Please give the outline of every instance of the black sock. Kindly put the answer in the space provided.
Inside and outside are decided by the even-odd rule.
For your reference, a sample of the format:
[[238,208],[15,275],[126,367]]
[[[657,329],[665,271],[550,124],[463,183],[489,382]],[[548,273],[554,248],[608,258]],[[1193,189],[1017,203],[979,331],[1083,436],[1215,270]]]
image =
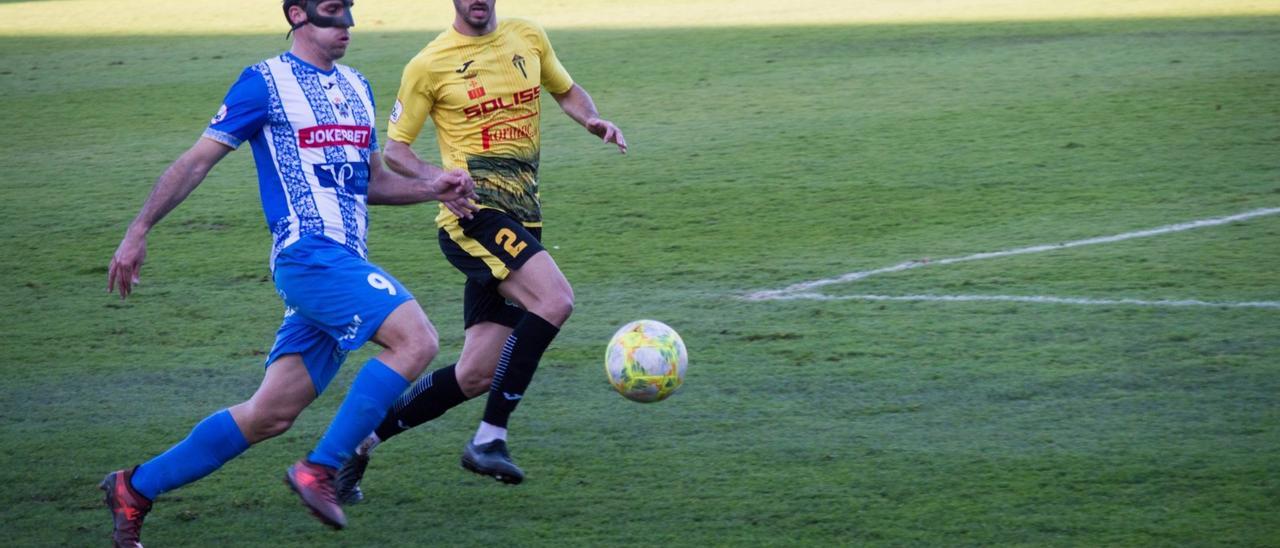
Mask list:
[[558,333],[559,329],[542,318],[530,312],[526,312],[515,326],[504,347],[491,385],[483,420],[492,425],[505,428],[509,417],[516,407],[530,383],[543,353]]
[[393,436],[443,415],[447,410],[464,402],[469,399],[462,391],[456,379],[455,363],[422,376],[411,388],[397,399],[382,422],[374,431],[380,440],[384,441]]

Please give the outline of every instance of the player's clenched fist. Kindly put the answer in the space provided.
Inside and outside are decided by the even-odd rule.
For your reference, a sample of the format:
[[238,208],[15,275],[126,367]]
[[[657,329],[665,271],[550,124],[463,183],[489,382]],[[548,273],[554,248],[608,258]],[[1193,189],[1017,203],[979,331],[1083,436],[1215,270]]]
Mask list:
[[452,169],[443,172],[429,183],[430,191],[434,198],[444,205],[452,212],[460,218],[472,218],[472,211],[478,211],[479,207],[473,200],[478,199],[475,190],[475,182],[466,171],[459,169]]

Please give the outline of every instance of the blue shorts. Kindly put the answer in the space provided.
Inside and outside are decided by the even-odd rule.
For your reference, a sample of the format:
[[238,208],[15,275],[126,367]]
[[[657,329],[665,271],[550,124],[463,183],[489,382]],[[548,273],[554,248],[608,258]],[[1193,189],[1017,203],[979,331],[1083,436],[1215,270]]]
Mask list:
[[398,281],[380,268],[329,239],[321,237],[306,237],[282,250],[276,258],[274,276],[275,285],[286,306],[284,318],[266,362],[268,366],[284,354],[300,354],[319,396],[337,373],[348,352],[361,346],[375,334],[385,319],[402,304],[415,298]]

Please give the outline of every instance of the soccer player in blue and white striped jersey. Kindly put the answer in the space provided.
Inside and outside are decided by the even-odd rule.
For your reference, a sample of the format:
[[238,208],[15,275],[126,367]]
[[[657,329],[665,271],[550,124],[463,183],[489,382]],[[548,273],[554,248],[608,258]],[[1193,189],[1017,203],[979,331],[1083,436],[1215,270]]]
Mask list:
[[408,204],[437,200],[464,218],[474,210],[474,182],[463,170],[451,170],[429,180],[404,177],[382,168],[376,132],[373,94],[366,79],[354,69],[334,62],[345,54],[353,24],[352,0],[285,0],[282,4],[294,38],[290,50],[245,69],[201,138],[163,173],[117,249],[109,267],[108,290],[131,295],[146,254],[146,237],[151,228],[190,194],[216,163],[247,140],[251,144],[257,167],[262,206],[271,236],[270,269],[286,309],[259,388],[248,400],[209,415],[175,446],[138,466],[109,474],[101,484],[115,521],[113,540],[116,546],[138,546],[142,522],[157,495],[202,478],[258,442],[286,432],[299,413],[325,390],[349,351],[372,339],[383,351],[363,365],[331,425],[314,450],[287,470],[286,481],[318,519],[337,529],[347,522],[333,495],[333,474],[382,418],[389,406],[438,353],[437,333],[412,295],[393,277],[366,259],[367,204]]

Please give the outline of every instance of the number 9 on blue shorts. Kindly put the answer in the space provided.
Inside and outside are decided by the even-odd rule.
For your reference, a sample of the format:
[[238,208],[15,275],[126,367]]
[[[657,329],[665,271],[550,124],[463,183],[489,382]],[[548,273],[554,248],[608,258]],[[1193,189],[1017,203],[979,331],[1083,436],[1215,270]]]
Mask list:
[[415,298],[396,279],[374,264],[327,238],[307,237],[287,247],[277,256],[274,273],[275,285],[286,305],[285,317],[267,361],[268,365],[282,354],[300,353],[319,394],[336,373],[348,351],[358,348],[370,339],[389,315],[402,304]]

